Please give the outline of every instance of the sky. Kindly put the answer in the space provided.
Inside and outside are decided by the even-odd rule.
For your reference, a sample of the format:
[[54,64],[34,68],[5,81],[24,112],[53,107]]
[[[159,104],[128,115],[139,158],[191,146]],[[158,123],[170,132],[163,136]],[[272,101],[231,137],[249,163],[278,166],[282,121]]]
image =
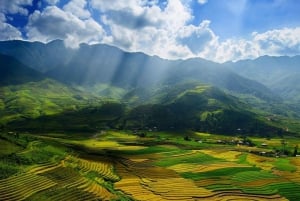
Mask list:
[[67,48],[78,48],[81,43],[93,44],[104,43],[118,47],[126,51],[137,52],[143,52],[150,55],[155,55],[169,59],[181,59],[199,57],[217,62],[235,61],[245,59],[253,59],[263,55],[280,56],[285,55],[289,56],[300,55],[300,0],[295,0],[0,0],[0,41],[13,40],[39,41],[46,43],[56,39],[62,39]]

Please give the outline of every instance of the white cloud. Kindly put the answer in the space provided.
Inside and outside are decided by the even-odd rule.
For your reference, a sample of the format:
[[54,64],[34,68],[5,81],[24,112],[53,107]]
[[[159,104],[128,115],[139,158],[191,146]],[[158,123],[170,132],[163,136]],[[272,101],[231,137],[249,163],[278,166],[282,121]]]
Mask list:
[[[230,38],[224,41],[220,41],[219,38],[210,27],[210,20],[203,20],[198,26],[191,24],[193,17],[191,9],[189,7],[188,0],[176,0],[168,1],[164,10],[158,5],[158,1],[153,1],[149,7],[143,0],[113,1],[105,1],[91,0],[91,4],[94,9],[97,9],[103,13],[101,20],[110,30],[111,36],[107,42],[130,51],[142,51],[151,55],[158,55],[165,58],[177,58],[200,57],[219,62],[251,58],[255,58],[266,54],[275,55],[288,54],[286,55],[300,54],[299,45],[299,29],[287,29],[275,30],[258,34],[253,34],[250,39],[236,39]],[[239,14],[247,1],[243,0],[236,5],[231,5],[231,9],[233,13]],[[198,0],[198,3],[205,4],[208,0]]]
[[71,13],[63,11],[55,6],[49,6],[43,12],[36,11],[31,15],[29,17],[29,21],[27,27],[27,35],[29,40],[36,40],[46,42],[56,39],[61,39],[65,40],[65,44],[70,47],[77,47],[81,43],[93,43],[101,41],[105,36],[105,32],[101,26],[96,21],[91,18],[85,19],[84,20],[80,19]]
[[163,9],[158,5],[158,1],[152,1],[150,4],[143,0],[133,0],[125,1],[101,2],[96,0],[92,0],[91,4],[95,10],[96,8],[103,13],[102,22],[110,29],[111,37],[109,43],[130,51],[142,51],[151,55],[158,55],[165,58],[171,58],[186,57],[192,54],[188,47],[182,44],[177,41],[177,36],[193,17],[190,9],[179,0],[173,0],[168,2]]
[[199,5],[200,4],[204,4],[207,3],[208,0],[198,0]]
[[252,41],[240,40],[229,39],[221,43],[217,42],[214,48],[212,48],[210,52],[206,55],[208,59],[219,62],[223,62],[231,60],[236,61],[234,60],[244,59],[255,58],[259,56],[259,49]]
[[0,3],[0,12],[12,14],[16,14],[18,13],[23,15],[27,15],[28,14],[28,10],[23,6],[28,6],[32,5],[32,1],[34,0],[1,0]]
[[300,27],[295,28],[287,28],[272,30],[262,33],[254,32],[249,40],[241,39],[237,40],[229,39],[223,42],[217,42],[215,49],[215,55],[213,52],[214,50],[212,49],[209,55],[209,59],[216,61],[222,62],[232,60],[250,59],[265,55],[279,56],[284,55],[291,56],[300,54],[300,37],[299,39],[300,31]]
[[89,18],[91,16],[90,12],[86,9],[87,1],[88,0],[73,0],[69,2],[62,8],[66,11],[71,13],[76,16],[80,18],[85,19]]
[[287,55],[298,54],[300,53],[300,27],[296,27],[298,28],[288,28],[272,30],[260,34],[258,33],[254,33],[253,36],[253,41],[260,47],[261,51],[262,54],[266,53],[274,55],[278,55],[287,54]]
[[20,39],[22,38],[22,34],[21,33],[18,29],[11,25],[7,23],[6,24],[6,19],[4,15],[5,14],[0,13],[0,41],[11,40]]
[[10,40],[22,39],[22,35],[20,31],[18,29],[7,23],[0,22],[0,39],[1,41]]
[[142,8],[142,1],[138,0],[117,1],[93,0],[91,0],[91,4],[93,8],[96,8],[104,12],[113,10],[117,11],[122,10],[129,10],[127,11],[134,14],[132,15],[136,15],[141,13],[143,9]]
[[[194,17],[189,4],[190,0],[172,0],[168,1],[163,5],[157,0],[148,1],[144,0],[113,1],[97,0],[70,0],[62,9],[55,6],[49,6],[41,11],[37,10],[29,16],[29,21],[25,28],[28,39],[46,42],[56,39],[63,39],[67,47],[76,48],[82,42],[91,44],[98,43],[105,43],[114,45],[128,51],[141,51],[151,55],[157,55],[164,58],[172,59],[196,57],[200,57],[218,62],[254,58],[264,55],[293,55],[300,54],[300,28],[288,28],[273,30],[262,33],[254,33],[247,39],[237,39],[229,38],[222,42],[211,28],[209,20],[204,20],[197,25],[191,24]],[[26,10],[22,6],[21,2],[29,4],[31,0],[0,1],[0,40],[19,39],[23,36],[19,30],[6,22],[6,13],[19,13],[26,14]],[[56,4],[59,0],[46,0],[50,3]],[[208,1],[197,1],[200,3],[205,3]],[[94,20],[90,12],[93,12]],[[96,17],[95,13],[101,13]],[[7,8],[4,4],[10,5]]]

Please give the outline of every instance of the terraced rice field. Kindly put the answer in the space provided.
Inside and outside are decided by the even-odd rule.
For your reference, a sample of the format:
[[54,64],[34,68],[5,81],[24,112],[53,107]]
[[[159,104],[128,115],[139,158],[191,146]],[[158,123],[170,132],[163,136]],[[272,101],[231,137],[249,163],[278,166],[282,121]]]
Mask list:
[[[0,180],[0,200],[14,201],[21,200],[35,201],[46,200],[79,200],[77,201],[86,200],[111,200],[117,198],[116,196],[96,181],[96,180],[88,178],[85,174],[91,171],[97,171],[99,174],[99,178],[104,180],[115,180],[119,178],[113,172],[111,164],[97,162],[89,162],[85,160],[69,156],[66,159],[62,160],[60,164],[41,164],[32,168],[26,173],[10,177],[6,179]],[[79,164],[83,167],[82,172],[75,168]],[[79,162],[77,164],[69,162],[71,157],[73,161]]]
[[[199,188],[191,181],[183,178],[179,176],[176,172],[159,167],[152,166],[148,164],[142,163],[136,163],[129,160],[125,160],[117,165],[117,171],[123,179],[115,184],[115,188],[121,190],[130,195],[134,198],[138,200],[192,200],[196,196],[207,195],[212,192],[203,188]],[[190,187],[184,191],[180,191],[180,189],[184,189],[188,186]],[[147,171],[144,169],[147,168]]]
[[[211,159],[209,156],[199,155],[198,151],[189,151],[185,154],[178,154],[170,155],[170,153],[165,153],[158,155],[157,161],[153,160],[144,160],[145,156],[140,154],[141,161],[135,156],[131,161],[129,158],[121,160],[116,166],[116,170],[122,179],[115,183],[115,188],[122,191],[137,200],[289,200],[282,195],[286,189],[282,189],[284,185],[290,191],[294,190],[295,186],[290,183],[285,179],[274,174],[248,164],[233,163],[232,160],[218,160],[211,164],[205,161],[201,164],[200,162],[196,163],[194,157],[203,156],[199,159],[207,158]],[[295,190],[292,197],[288,195],[290,201],[299,196]],[[174,165],[168,160],[172,160],[178,162],[186,162]],[[236,156],[240,154],[234,152],[229,153]],[[162,167],[157,167],[158,163]],[[232,159],[231,155],[229,158]]]
[[[101,200],[145,200],[150,201],[169,200],[188,201],[201,200],[224,201],[250,200],[259,201],[283,201],[287,200],[296,201],[300,200],[300,158],[294,157],[278,158],[261,156],[228,147],[214,147],[202,149],[182,149],[172,144],[163,144],[155,146],[151,146],[138,150],[134,147],[128,150],[116,150],[114,146],[107,152],[96,153],[94,148],[91,153],[81,150],[77,152],[63,153],[58,161],[51,158],[45,162],[24,165],[24,169],[13,176],[0,180],[0,200],[15,201],[21,200],[32,201],[53,201],[70,200],[78,201]],[[42,146],[40,142],[33,141],[25,150],[21,150],[15,155],[26,158],[36,153],[36,146]],[[46,149],[55,153],[51,147]],[[49,153],[44,151],[43,155]]]
[[119,180],[119,177],[114,173],[113,166],[111,163],[105,161],[99,162],[92,161],[83,159],[79,159],[74,157],[68,157],[66,161],[65,159],[65,163],[76,167],[80,169],[81,172],[86,173],[92,171],[96,172],[104,178],[110,180],[115,181]]

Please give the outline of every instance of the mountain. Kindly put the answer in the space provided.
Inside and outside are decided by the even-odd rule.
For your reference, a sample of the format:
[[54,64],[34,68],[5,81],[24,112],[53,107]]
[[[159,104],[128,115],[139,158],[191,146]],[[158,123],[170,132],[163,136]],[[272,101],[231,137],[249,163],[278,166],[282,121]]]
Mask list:
[[[247,133],[247,134],[264,136],[281,134],[281,129],[275,126],[268,125],[267,122],[262,121],[258,115],[250,111],[248,106],[240,101],[235,97],[223,92],[218,88],[196,82],[184,82],[172,86],[168,86],[168,91],[165,87],[150,92],[145,89],[149,99],[140,102],[129,107],[125,104],[117,101],[99,101],[93,105],[85,103],[86,99],[74,100],[66,90],[65,101],[49,95],[48,99],[57,101],[56,104],[61,103],[66,105],[57,105],[63,111],[59,112],[54,109],[57,113],[39,115],[35,117],[28,115],[25,118],[24,112],[19,109],[19,113],[23,114],[23,118],[16,119],[7,123],[6,127],[13,129],[37,132],[66,131],[87,132],[100,130],[108,128],[121,129],[144,129],[154,128],[160,130],[193,130],[231,135]],[[42,104],[35,108],[39,108],[38,112],[44,112],[49,111],[49,107]],[[28,107],[28,103],[23,105],[18,103],[21,108],[27,108],[29,112],[35,109]],[[130,94],[134,97],[139,95],[131,91]],[[33,95],[40,101],[40,96],[36,94]],[[138,91],[141,95],[142,88]],[[41,87],[37,84],[36,88]],[[44,100],[48,100],[44,96]]]
[[268,56],[264,56],[253,60],[244,60],[236,62],[228,62],[223,65],[242,76],[259,82],[263,84],[272,90],[275,94],[279,95],[286,100],[300,102],[300,98],[298,95],[300,92],[300,90],[297,84],[300,79],[300,70],[299,66],[300,60],[300,56],[289,57],[285,56],[277,57]]
[[272,83],[272,89],[276,92],[280,94],[287,99],[295,102],[300,100],[300,72],[293,72],[295,73],[290,73],[286,75],[282,75],[280,79],[277,80]]
[[58,40],[53,41],[47,44],[39,42],[31,42],[15,40],[10,41],[0,41],[0,53],[11,56],[15,58],[25,65],[30,67],[42,73],[46,72],[51,69],[58,67],[65,63],[68,63],[71,58],[72,58],[75,51],[71,49],[66,49],[62,41]]
[[0,86],[9,85],[20,84],[33,81],[37,81],[43,79],[45,76],[41,73],[24,65],[17,60],[12,57],[0,54]]
[[20,119],[24,119],[37,118],[41,116],[58,114],[59,113],[71,110],[77,110],[83,107],[91,105],[97,105],[101,100],[99,98],[83,92],[69,87],[54,80],[49,79],[45,79],[40,81],[30,82],[21,84],[4,86],[0,87],[0,124],[3,123],[4,124],[8,122]]
[[148,97],[143,99],[138,106],[131,109],[126,119],[126,126],[130,128],[139,128],[143,127],[154,128],[154,127],[166,130],[172,129],[177,130],[188,129],[206,132],[229,134],[233,134],[250,133],[260,135],[267,135],[271,133],[276,136],[280,129],[269,125],[261,120],[259,120],[259,116],[252,112],[250,110],[249,106],[241,102],[235,97],[223,92],[218,88],[196,82],[185,82],[183,83],[178,83],[175,85],[152,91],[152,93],[147,92],[143,93],[141,89],[136,94],[133,92],[129,93],[133,99],[140,96],[138,94],[148,94]]
[[183,61],[177,66],[168,73],[168,79],[171,83],[175,83],[183,80],[190,79],[199,81],[210,84],[229,91],[241,94],[250,94],[261,99],[272,102],[274,101],[278,101],[280,98],[275,95],[266,87],[258,82],[245,78],[225,68],[221,65],[216,63],[204,60],[198,59],[189,59]]
[[[95,131],[105,128],[125,129],[146,128],[156,127],[162,130],[176,129],[181,130],[193,130],[225,134],[241,134],[241,132],[249,134],[268,135],[282,134],[281,124],[267,121],[265,115],[271,115],[274,107],[281,104],[281,99],[265,86],[258,82],[239,75],[229,68],[230,63],[220,64],[198,58],[183,60],[168,60],[140,53],[133,53],[125,52],[115,47],[101,44],[93,45],[81,44],[78,49],[69,49],[65,47],[62,41],[53,41],[47,44],[35,42],[13,41],[0,42],[0,53],[9,55],[1,55],[2,83],[0,90],[0,124],[10,129],[31,130],[40,132],[61,131]],[[287,108],[276,107],[281,112]],[[267,107],[263,112],[256,110]],[[292,108],[297,108],[294,104]]]
[[125,52],[115,47],[102,44],[92,45],[81,44],[78,49],[70,49],[65,47],[62,41],[57,40],[46,44],[35,42],[34,43],[22,41],[10,41],[0,42],[0,53],[6,54],[11,56],[30,67],[43,73],[47,76],[68,84],[90,86],[101,84],[106,84],[125,89],[129,89],[141,87],[150,87],[176,83],[187,80],[194,80],[213,85],[236,93],[247,94],[269,101],[279,100],[268,88],[257,82],[240,76],[217,63],[198,58],[185,60],[166,60],[155,56],[151,56],[141,53],[133,53]]

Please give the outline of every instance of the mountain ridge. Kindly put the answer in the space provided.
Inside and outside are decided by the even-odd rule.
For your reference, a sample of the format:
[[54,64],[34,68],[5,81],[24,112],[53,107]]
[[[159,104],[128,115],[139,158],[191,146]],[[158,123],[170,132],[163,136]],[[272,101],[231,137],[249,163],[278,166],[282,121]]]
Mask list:
[[[162,59],[156,56],[149,56],[143,53],[133,53],[125,52],[115,47],[101,44],[93,45],[81,44],[79,49],[69,49],[64,46],[63,41],[56,40],[46,44],[37,42],[35,43],[20,41],[4,42],[0,42],[0,53],[5,53],[16,58],[26,65],[43,73],[47,76],[65,83],[72,83],[82,85],[93,85],[98,83],[114,85],[124,88],[145,87],[156,85],[181,81],[185,79],[194,79],[209,84],[239,93],[250,93],[261,98],[271,100],[276,99],[274,94],[264,86],[254,81],[241,77],[230,70],[223,68],[221,64],[198,58],[183,60],[168,60]],[[230,83],[233,79],[235,83]]]
[[[119,129],[138,127],[146,111],[148,118],[144,125],[153,126],[158,125],[163,128],[193,129],[207,132],[228,133],[236,133],[239,126],[244,127],[245,132],[258,134],[274,132],[279,133],[280,128],[265,121],[262,116],[272,114],[274,107],[285,115],[285,111],[289,107],[281,107],[282,101],[279,97],[262,84],[239,75],[225,65],[206,60],[197,58],[182,60],[165,60],[155,56],[149,56],[143,53],[129,53],[108,45],[88,45],[82,44],[78,50],[66,49],[62,41],[56,41],[46,44],[14,41],[13,43],[5,42],[4,46],[0,41],[0,54],[9,53],[13,56],[3,56],[8,60],[19,62],[11,67],[12,70],[19,65],[31,72],[36,72],[42,76],[43,80],[34,80],[35,76],[23,83],[16,82],[13,78],[13,74],[5,75],[10,88],[0,87],[6,94],[7,98],[1,98],[0,105],[0,113],[5,115],[14,114],[3,122],[7,122],[12,126],[24,128],[28,125],[35,126],[45,125],[46,120],[53,123],[53,127],[64,128],[58,121],[69,122],[70,127],[80,124],[80,129],[96,130],[95,124]],[[63,88],[66,99],[59,103],[54,100],[60,93],[59,88]],[[114,114],[111,120],[103,111]],[[23,65],[20,58],[24,59],[31,65]],[[36,90],[30,98],[29,88]],[[272,108],[262,112],[257,112],[258,108],[263,109]],[[103,101],[107,103],[106,109],[102,109]],[[84,120],[81,116],[86,116],[89,121]],[[0,67],[4,69],[5,60]],[[5,49],[11,44],[12,49]],[[23,78],[22,73],[16,77]],[[53,94],[48,96],[47,90]],[[57,88],[54,94],[53,86]],[[19,61],[15,58],[20,55]],[[10,99],[15,101],[10,103]],[[47,126],[51,129],[51,124]]]

